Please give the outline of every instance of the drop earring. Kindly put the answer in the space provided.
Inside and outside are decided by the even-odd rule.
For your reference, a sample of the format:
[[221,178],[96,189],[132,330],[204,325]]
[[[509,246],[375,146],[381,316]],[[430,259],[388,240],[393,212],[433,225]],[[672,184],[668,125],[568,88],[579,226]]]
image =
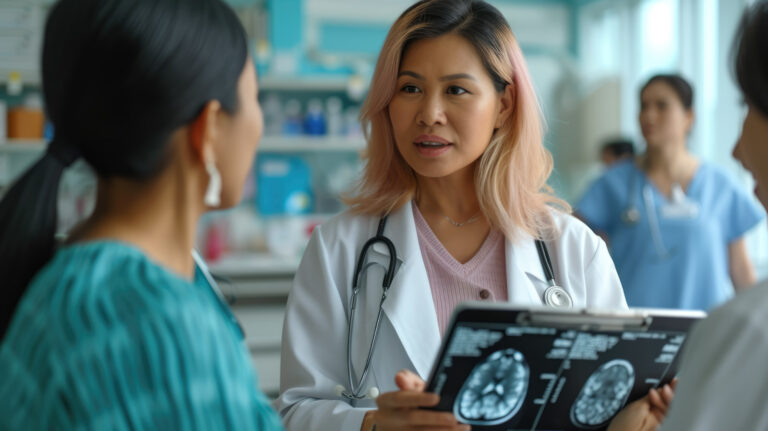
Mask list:
[[209,176],[209,181],[203,202],[209,207],[216,208],[220,206],[221,202],[221,189],[222,187],[220,174],[213,161],[209,160],[205,162],[205,168]]

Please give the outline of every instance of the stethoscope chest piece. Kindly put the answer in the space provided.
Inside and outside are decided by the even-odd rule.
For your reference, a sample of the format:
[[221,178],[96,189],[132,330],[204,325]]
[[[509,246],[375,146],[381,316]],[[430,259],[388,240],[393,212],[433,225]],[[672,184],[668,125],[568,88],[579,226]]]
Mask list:
[[549,306],[557,308],[570,308],[573,306],[573,302],[570,296],[563,288],[559,286],[554,285],[547,288],[544,293],[544,303]]
[[557,308],[571,308],[573,305],[573,301],[569,293],[564,289],[556,284],[554,273],[554,269],[551,260],[547,247],[541,239],[536,239],[535,243],[546,279],[549,286],[544,292],[542,300],[545,305]]
[[631,207],[622,212],[621,217],[622,221],[626,224],[630,225],[634,225],[638,223],[640,219],[640,212],[635,206],[631,206]]

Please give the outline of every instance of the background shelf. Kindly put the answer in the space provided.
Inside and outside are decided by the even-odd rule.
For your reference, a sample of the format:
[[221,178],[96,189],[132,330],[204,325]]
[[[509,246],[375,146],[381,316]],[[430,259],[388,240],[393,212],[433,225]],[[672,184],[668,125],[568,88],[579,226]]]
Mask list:
[[[343,151],[356,152],[365,149],[365,142],[362,137],[330,136],[319,136],[315,137],[299,135],[300,136],[269,136],[262,138],[259,147],[259,151],[272,152],[338,152]],[[31,154],[43,152],[48,144],[45,140],[35,139],[11,139],[5,142],[0,142],[0,154],[27,153]]]

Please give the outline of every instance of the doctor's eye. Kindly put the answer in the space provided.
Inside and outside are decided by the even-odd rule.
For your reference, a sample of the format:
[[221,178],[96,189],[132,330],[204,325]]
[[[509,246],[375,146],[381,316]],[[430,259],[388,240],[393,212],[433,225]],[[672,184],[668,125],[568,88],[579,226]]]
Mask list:
[[468,94],[469,92],[465,89],[461,87],[457,86],[451,86],[447,88],[446,92],[451,95],[457,95]]
[[406,85],[402,87],[400,91],[406,93],[410,94],[414,94],[420,92],[420,90],[418,87],[411,85]]

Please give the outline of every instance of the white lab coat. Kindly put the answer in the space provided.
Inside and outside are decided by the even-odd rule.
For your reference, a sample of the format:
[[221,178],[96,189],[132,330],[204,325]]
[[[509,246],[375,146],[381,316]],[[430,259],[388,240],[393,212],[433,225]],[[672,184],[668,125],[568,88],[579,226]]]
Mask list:
[[714,311],[694,328],[686,343],[680,365],[680,382],[676,389],[669,413],[662,425],[661,430],[679,431],[768,430],[768,375],[765,364],[768,359],[768,282],[764,282],[750,290],[739,293],[730,301]]
[[[297,272],[288,300],[283,331],[280,386],[281,394],[274,404],[288,431],[330,430],[359,431],[366,408],[375,407],[375,402],[367,399],[357,402],[356,409],[335,394],[334,389],[339,383],[348,389],[346,344],[348,311],[354,268],[363,244],[376,233],[379,218],[355,215],[346,212],[315,229]],[[370,372],[362,392],[375,385],[382,393],[395,390],[394,374],[401,369],[410,369],[427,380],[441,342],[436,313],[426,270],[421,255],[411,204],[409,203],[390,215],[384,234],[395,244],[398,269],[383,308],[384,312]],[[580,221],[569,215],[553,212],[560,234],[558,239],[547,243],[558,283],[571,295],[575,307],[623,309],[627,307],[619,279],[604,242]],[[541,305],[547,284],[533,238],[529,236],[512,243],[507,239],[505,251],[509,303]],[[359,295],[352,341],[353,368],[356,379],[362,372],[379,306],[383,269],[372,267]],[[386,246],[378,242],[369,253],[369,259],[386,267],[389,256]]]

